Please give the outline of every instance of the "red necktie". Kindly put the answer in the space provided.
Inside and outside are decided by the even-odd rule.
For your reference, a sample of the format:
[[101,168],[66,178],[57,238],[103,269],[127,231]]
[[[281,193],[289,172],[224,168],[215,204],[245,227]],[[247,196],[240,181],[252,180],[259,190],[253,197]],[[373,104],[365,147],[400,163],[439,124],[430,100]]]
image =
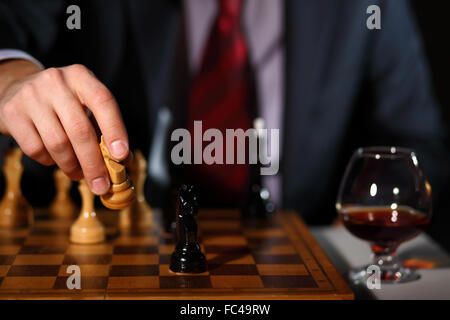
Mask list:
[[[250,109],[251,97],[250,72],[247,47],[240,21],[242,0],[219,0],[219,13],[213,26],[203,53],[203,57],[198,74],[194,77],[188,100],[187,121],[187,127],[193,137],[193,129],[194,121],[201,120],[203,132],[210,128],[216,128],[222,132],[224,145],[223,156],[224,165],[212,164],[191,165],[190,175],[199,186],[219,198],[239,200],[244,196],[248,189],[249,169],[248,165],[236,164],[236,146],[235,150],[235,164],[226,164],[225,135],[225,129],[240,129],[247,130],[251,125]],[[206,142],[203,147],[210,143]]]

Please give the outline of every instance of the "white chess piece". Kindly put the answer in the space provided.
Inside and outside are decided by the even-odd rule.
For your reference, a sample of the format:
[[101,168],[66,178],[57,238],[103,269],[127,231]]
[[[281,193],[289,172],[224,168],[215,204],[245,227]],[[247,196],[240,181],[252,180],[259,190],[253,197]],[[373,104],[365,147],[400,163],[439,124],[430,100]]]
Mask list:
[[94,208],[94,195],[88,187],[86,182],[83,178],[78,185],[82,200],[82,207],[78,218],[71,227],[70,234],[70,239],[72,243],[84,244],[99,243],[105,241],[105,228],[98,218]]

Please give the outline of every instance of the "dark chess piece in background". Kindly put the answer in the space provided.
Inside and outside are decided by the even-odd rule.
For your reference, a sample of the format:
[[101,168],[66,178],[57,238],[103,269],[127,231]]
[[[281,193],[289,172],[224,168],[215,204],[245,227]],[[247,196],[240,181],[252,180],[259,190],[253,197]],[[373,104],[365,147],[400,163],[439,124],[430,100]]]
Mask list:
[[201,249],[197,239],[197,224],[195,218],[198,211],[198,207],[197,196],[195,195],[193,186],[182,185],[179,190],[179,192],[176,207],[176,220],[177,242],[175,250],[171,256],[170,271],[177,273],[200,273],[205,272],[207,268],[205,255],[201,251]]
[[275,213],[275,205],[270,200],[270,193],[268,189],[261,187],[261,183],[255,182],[257,183],[252,184],[247,199],[242,211],[242,216],[247,218],[250,217],[261,218],[265,218],[269,217]]
[[[269,217],[275,213],[276,208],[274,204],[270,199],[270,191],[262,186],[261,171],[261,164],[258,160],[256,164],[250,164],[250,181],[248,194],[241,212],[243,217],[248,218],[248,217],[259,218],[265,218]],[[260,148],[267,146],[267,136],[262,135],[258,129],[265,129],[264,119],[258,118],[254,122],[254,127],[257,131],[256,141],[258,146],[254,152],[258,155]]]

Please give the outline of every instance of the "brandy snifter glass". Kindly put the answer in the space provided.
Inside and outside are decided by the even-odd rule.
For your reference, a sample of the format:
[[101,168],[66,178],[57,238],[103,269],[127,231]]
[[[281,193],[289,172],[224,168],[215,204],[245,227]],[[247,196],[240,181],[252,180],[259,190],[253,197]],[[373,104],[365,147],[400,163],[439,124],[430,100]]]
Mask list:
[[[395,147],[369,147],[355,150],[342,179],[336,204],[336,208],[340,218],[347,230],[356,237],[369,242],[373,255],[373,261],[371,265],[377,265],[380,269],[381,281],[393,283],[412,281],[418,279],[419,275],[414,271],[403,266],[396,255],[397,249],[404,242],[413,239],[425,229],[431,219],[432,209],[431,187],[421,168],[416,153],[411,149]],[[353,282],[363,282],[368,276],[367,265],[350,271],[349,276]]]

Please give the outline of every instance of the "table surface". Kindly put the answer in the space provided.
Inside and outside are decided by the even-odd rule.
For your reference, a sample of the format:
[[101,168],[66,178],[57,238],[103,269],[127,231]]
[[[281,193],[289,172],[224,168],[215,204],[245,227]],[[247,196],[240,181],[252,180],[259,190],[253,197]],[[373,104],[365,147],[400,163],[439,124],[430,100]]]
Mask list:
[[[385,300],[412,299],[450,299],[450,255],[426,234],[422,234],[414,239],[401,245],[398,251],[399,258],[403,261],[414,261],[427,262],[430,268],[417,270],[421,277],[419,280],[407,283],[397,284],[382,284],[380,289],[368,289],[366,285],[362,284],[358,285],[350,284],[356,299],[380,299]],[[349,269],[370,263],[370,250],[368,244],[351,235],[344,227],[312,227],[310,230],[323,249],[343,276],[345,277]]]
[[[115,299],[352,299],[353,295],[349,287],[315,240],[297,214],[293,212],[279,212],[273,218],[264,220],[242,220],[238,211],[228,210],[204,210],[199,213],[199,236],[202,249],[208,260],[208,272],[195,275],[175,275],[169,271],[170,256],[174,247],[173,235],[161,231],[159,212],[154,213],[156,226],[153,230],[127,231],[117,229],[118,213],[98,211],[99,216],[106,226],[107,242],[95,245],[84,245],[70,244],[69,231],[72,221],[49,219],[45,212],[39,214],[32,228],[20,230],[0,230],[0,298]],[[81,290],[67,288],[67,281],[70,274],[66,272],[69,265],[78,265],[81,270]]]

